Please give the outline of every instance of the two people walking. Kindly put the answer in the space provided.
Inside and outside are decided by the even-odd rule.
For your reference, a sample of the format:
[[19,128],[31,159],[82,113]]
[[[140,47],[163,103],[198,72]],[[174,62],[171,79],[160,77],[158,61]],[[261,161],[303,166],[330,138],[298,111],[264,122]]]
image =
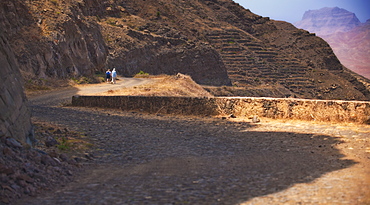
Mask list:
[[114,67],[112,72],[109,68],[106,72],[106,82],[109,83],[109,82],[113,84],[116,84],[117,74],[116,70],[115,69]]

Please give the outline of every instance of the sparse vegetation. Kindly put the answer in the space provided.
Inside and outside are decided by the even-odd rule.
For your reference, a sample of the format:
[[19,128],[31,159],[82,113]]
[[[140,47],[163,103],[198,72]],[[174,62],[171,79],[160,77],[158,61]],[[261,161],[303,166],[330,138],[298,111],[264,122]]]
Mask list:
[[150,74],[143,71],[138,72],[140,73],[135,74],[135,76],[133,77],[138,78],[145,78],[149,77]]
[[63,137],[59,140],[59,144],[57,146],[58,149],[63,151],[67,151],[71,149],[71,146],[67,139],[64,137]]
[[116,22],[118,22],[114,19],[109,18],[109,19],[106,20],[106,23],[113,26],[117,26]]
[[97,71],[96,73],[95,71],[95,76],[94,76],[97,80],[99,82],[105,82],[106,79],[104,78],[106,77],[104,72]]
[[42,79],[37,80],[33,79],[30,79],[25,82],[25,89],[29,91],[44,90],[50,90],[50,87],[46,86]]
[[89,77],[82,76],[80,77],[72,77],[71,79],[74,83],[79,84],[87,84],[101,82],[101,79],[97,78]]
[[[74,131],[69,131],[69,130],[46,123],[41,123],[38,122],[34,123],[35,127],[35,135],[36,139],[41,141],[45,141],[45,137],[51,137],[55,139],[57,143],[55,146],[60,152],[69,152],[75,154],[82,152],[92,147],[94,145],[87,141],[85,134]],[[38,144],[35,146],[39,149],[47,151],[49,149],[53,149],[54,146],[48,148],[43,145],[45,144]]]
[[57,140],[59,143],[57,146],[57,148],[61,151],[68,152],[66,151],[81,152],[90,148],[94,145],[90,143],[85,140],[82,139],[81,135],[79,136],[73,135],[76,137],[62,137]]

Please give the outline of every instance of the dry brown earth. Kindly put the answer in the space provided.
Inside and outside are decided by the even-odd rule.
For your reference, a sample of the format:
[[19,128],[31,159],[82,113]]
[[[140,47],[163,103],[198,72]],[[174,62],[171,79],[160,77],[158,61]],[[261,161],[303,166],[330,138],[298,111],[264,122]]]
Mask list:
[[152,82],[137,86],[130,86],[119,89],[114,90],[110,89],[105,92],[94,94],[97,95],[103,95],[107,96],[120,95],[150,96],[179,96],[202,97],[214,97],[210,93],[204,90],[201,86],[194,82],[190,76],[181,74],[180,73],[174,76],[163,75],[159,76],[141,76],[143,77],[152,80]]

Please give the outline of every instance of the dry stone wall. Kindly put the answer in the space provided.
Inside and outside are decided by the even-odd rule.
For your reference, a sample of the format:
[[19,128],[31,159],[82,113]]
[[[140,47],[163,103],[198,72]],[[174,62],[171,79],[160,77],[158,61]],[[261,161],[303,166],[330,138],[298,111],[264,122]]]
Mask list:
[[137,110],[152,113],[166,113],[170,114],[193,115],[217,115],[217,105],[215,102],[215,98],[205,98],[183,97],[157,97],[135,96],[74,96],[72,99],[72,105],[77,106],[97,107],[110,108],[116,108],[124,110]]
[[137,110],[152,113],[181,114],[186,115],[232,115],[242,117],[246,117],[257,116],[276,119],[291,119],[326,122],[342,122],[363,123],[370,124],[370,102],[364,101],[346,101],[324,100],[313,100],[289,98],[263,98],[241,97],[227,97],[205,98],[179,97],[157,97],[135,96],[74,96],[72,100],[72,105],[77,106],[99,107],[110,108],[115,108],[125,110]]
[[291,119],[326,122],[344,122],[365,123],[369,123],[370,115],[370,102],[362,101],[347,101],[325,100],[313,100],[289,98],[246,98],[218,98],[217,103],[219,107],[219,112],[223,114],[231,114],[239,116],[252,116],[256,115],[269,118],[278,119]]

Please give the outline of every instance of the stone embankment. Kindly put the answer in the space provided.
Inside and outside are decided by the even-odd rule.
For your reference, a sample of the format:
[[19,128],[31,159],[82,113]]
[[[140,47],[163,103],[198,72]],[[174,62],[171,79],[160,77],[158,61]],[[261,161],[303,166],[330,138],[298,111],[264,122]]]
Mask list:
[[317,100],[313,100],[289,98],[265,98],[243,97],[226,97],[204,98],[180,97],[157,97],[135,96],[74,96],[72,99],[72,106],[78,106],[116,108],[124,110],[138,110],[151,113],[159,113],[189,115],[230,115],[242,117],[251,117],[256,116],[277,119],[284,119],[303,120],[323,122],[343,122],[364,124],[370,124],[370,102],[364,101]]

